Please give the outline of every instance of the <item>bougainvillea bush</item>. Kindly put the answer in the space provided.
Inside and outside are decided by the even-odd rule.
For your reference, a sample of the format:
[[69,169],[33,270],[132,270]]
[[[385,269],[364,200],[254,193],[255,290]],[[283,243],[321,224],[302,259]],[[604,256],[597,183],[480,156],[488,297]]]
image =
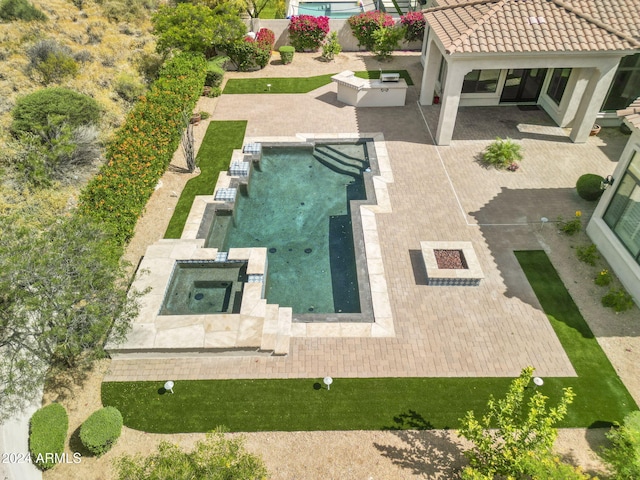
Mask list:
[[163,67],[158,78],[146,96],[139,100],[123,125],[115,135],[107,150],[106,163],[83,191],[79,203],[79,213],[94,217],[106,227],[118,244],[122,245],[131,238],[138,218],[141,214],[158,181],[168,166],[179,144],[183,129],[183,111],[191,112],[203,90],[206,68],[204,55],[184,53],[171,58]]
[[401,17],[400,22],[405,28],[404,38],[408,42],[417,41],[421,41],[423,38],[425,30],[426,22],[424,15],[421,11],[411,11]]
[[329,30],[329,18],[325,16],[316,17],[308,15],[291,16],[288,32],[289,31],[290,42],[296,51],[312,50],[314,51],[319,49]]
[[382,28],[394,26],[394,19],[388,14],[377,10],[373,11],[364,12],[349,18],[348,22],[351,28],[354,37],[358,40],[359,46],[364,47],[369,50],[373,50],[375,45],[374,32]]

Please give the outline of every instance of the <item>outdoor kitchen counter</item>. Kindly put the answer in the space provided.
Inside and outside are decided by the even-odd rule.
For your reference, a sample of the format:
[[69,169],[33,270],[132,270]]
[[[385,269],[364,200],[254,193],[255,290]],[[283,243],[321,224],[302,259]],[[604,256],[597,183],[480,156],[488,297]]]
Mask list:
[[347,70],[333,76],[331,80],[337,84],[337,96],[338,100],[349,105],[360,107],[381,107],[404,106],[405,104],[407,85],[405,79],[399,78],[399,74],[387,73],[381,74],[382,79],[363,79],[355,76],[353,72]]

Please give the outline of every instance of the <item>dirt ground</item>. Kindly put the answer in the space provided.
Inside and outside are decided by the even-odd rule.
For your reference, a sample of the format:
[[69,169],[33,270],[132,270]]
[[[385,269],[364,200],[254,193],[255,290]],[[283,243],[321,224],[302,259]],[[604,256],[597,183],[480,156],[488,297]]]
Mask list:
[[[262,456],[273,479],[301,480],[306,479],[451,479],[464,463],[461,452],[464,443],[451,431],[338,431],[334,432],[268,432],[243,434],[248,450]],[[640,403],[640,380],[636,374],[636,366],[640,357],[640,338],[637,333],[640,317],[638,309],[618,315],[600,305],[601,290],[593,282],[594,268],[579,262],[573,250],[576,245],[589,243],[584,231],[573,238],[559,233],[551,224],[541,229],[533,229],[618,373],[635,399]],[[79,451],[84,455],[80,464],[62,464],[44,474],[44,480],[97,480],[113,478],[112,461],[123,454],[150,453],[161,440],[167,440],[188,448],[201,438],[203,434],[156,435],[125,428],[115,447],[101,458],[86,456],[78,437],[79,427],[90,413],[101,407],[100,385],[110,360],[104,360],[81,379],[60,380],[58,387],[46,394],[46,401],[61,401],[69,411],[70,437],[67,452]],[[136,234],[128,248],[126,258],[135,266],[147,247],[162,237],[186,180],[194,176],[183,172],[184,160],[179,150],[147,207],[146,212],[137,225]],[[603,474],[606,470],[596,452],[606,441],[604,437],[605,430],[562,429],[555,447],[561,455],[591,474]],[[317,72],[318,62],[309,54],[295,54],[303,76],[307,70]],[[216,99],[201,98],[196,110],[214,112]],[[197,147],[202,141],[208,122],[203,120],[194,130]]]

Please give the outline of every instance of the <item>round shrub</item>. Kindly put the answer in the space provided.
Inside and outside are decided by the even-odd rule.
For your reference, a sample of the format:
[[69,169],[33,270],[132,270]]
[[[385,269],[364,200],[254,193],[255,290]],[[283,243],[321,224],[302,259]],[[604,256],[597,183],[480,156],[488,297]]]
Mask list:
[[281,60],[283,64],[288,64],[292,62],[294,56],[295,48],[292,46],[281,46],[279,49]]
[[577,181],[576,187],[578,195],[582,198],[589,201],[594,201],[599,199],[603,192],[601,186],[604,179],[602,176],[595,174],[584,174]]
[[47,470],[57,465],[53,460],[56,455],[59,457],[63,453],[68,429],[68,418],[66,410],[61,404],[54,403],[41,408],[34,413],[30,420],[29,443],[29,449],[32,460],[41,470]]
[[501,169],[509,167],[513,163],[522,159],[521,147],[510,138],[502,139],[498,137],[495,141],[490,144],[485,150],[482,155],[482,159],[485,164],[494,166],[496,168]]
[[69,89],[58,87],[52,87],[39,90],[18,99],[15,107],[12,111],[13,120],[10,131],[15,135],[25,132],[38,133],[48,128],[51,118],[64,123],[72,129],[83,125],[94,124],[98,122],[101,111],[99,104],[92,98]]
[[123,419],[121,414],[117,408],[113,407],[105,407],[93,413],[85,420],[80,429],[80,438],[83,445],[92,453],[97,456],[101,456],[109,450],[120,436],[123,424]]

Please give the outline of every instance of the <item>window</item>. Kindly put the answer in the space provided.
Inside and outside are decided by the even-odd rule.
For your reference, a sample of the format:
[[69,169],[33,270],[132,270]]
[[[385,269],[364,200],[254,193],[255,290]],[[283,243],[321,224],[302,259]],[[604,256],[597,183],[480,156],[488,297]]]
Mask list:
[[558,105],[559,105],[563,95],[565,91],[566,86],[571,73],[572,69],[568,68],[561,69],[554,69],[552,74],[551,79],[546,92],[549,97]]
[[637,98],[640,97],[640,54],[637,54],[629,56],[623,57],[621,61],[603,106],[603,111],[613,111],[626,108]]
[[640,263],[640,152],[636,152],[612,199],[603,218],[605,222],[612,230],[638,263]]
[[498,81],[501,70],[473,70],[465,76],[462,89],[462,93],[496,93]]

